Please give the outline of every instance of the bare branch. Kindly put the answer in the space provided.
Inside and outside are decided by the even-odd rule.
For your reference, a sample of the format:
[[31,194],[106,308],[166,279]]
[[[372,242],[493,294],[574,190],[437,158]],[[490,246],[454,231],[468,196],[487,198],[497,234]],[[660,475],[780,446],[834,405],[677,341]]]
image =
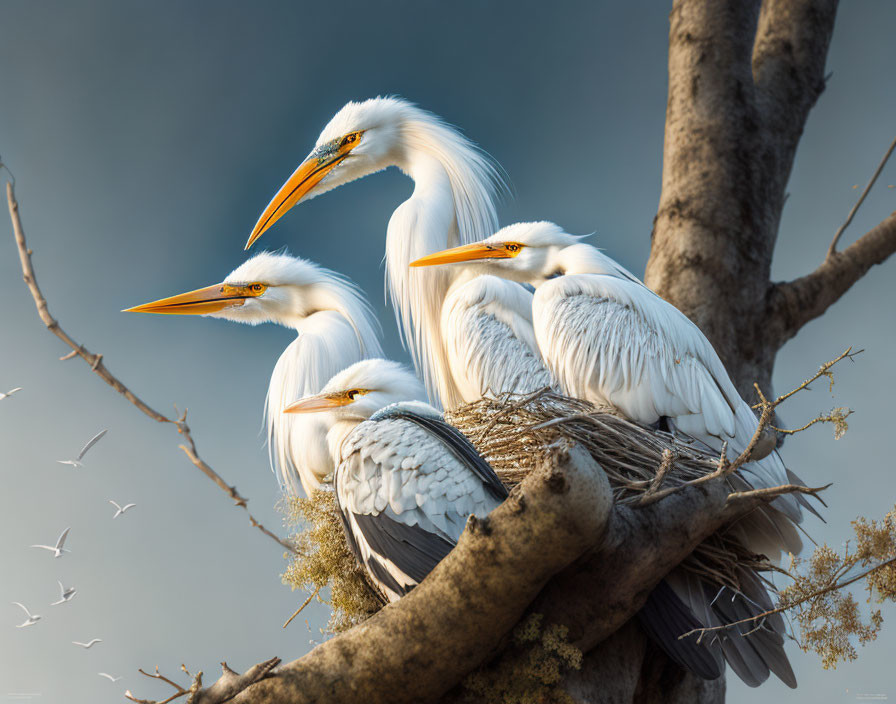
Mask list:
[[[167,704],[183,696],[192,694],[196,692],[201,688],[202,672],[200,672],[194,677],[189,689],[185,689],[172,680],[162,675],[161,674],[157,665],[154,674],[147,673],[142,668],[137,671],[150,679],[157,679],[166,683],[175,690],[174,694],[163,700],[149,700],[137,698],[128,690],[123,694],[126,698],[139,704]],[[192,677],[183,665],[182,669],[187,675]]]
[[276,657],[254,665],[241,675],[229,668],[226,662],[222,662],[222,675],[212,686],[205,690],[197,690],[188,700],[188,704],[223,704],[231,700],[251,686],[269,677],[271,673],[281,662],[280,658]]
[[704,635],[711,632],[720,631],[755,622],[761,619],[790,610],[802,604],[815,599],[825,594],[842,589],[864,579],[874,573],[890,566],[896,564],[896,557],[876,565],[853,577],[842,582],[838,581],[822,589],[813,592],[793,602],[783,604],[775,608],[751,617],[713,627],[694,629],[681,635],[678,639],[683,639],[696,634]]
[[894,150],[896,147],[896,139],[895,137],[863,191],[858,200],[851,210],[846,220],[837,231],[827,251],[826,257],[830,257],[836,254],[838,242],[843,233],[850,224],[875,183]]
[[779,347],[798,332],[808,322],[820,316],[875,265],[883,262],[896,251],[896,211],[843,251],[832,253],[814,272],[795,280],[774,285],[769,292],[765,329]]
[[38,285],[32,263],[32,250],[28,249],[12,182],[7,182],[6,188],[8,204],[24,280],[35,302],[39,316],[49,330],[72,349],[71,353],[63,356],[62,360],[77,356],[83,359],[98,376],[147,416],[158,422],[172,424],[185,439],[186,445],[180,446],[195,465],[239,506],[246,510],[251,524],[290,552],[294,552],[293,546],[267,529],[248,512],[247,500],[239,494],[234,486],[230,486],[206,463],[199,456],[184,413],[180,418],[170,418],[150,407],[105,367],[101,354],[92,353],[67,334],[49,311],[48,304]]

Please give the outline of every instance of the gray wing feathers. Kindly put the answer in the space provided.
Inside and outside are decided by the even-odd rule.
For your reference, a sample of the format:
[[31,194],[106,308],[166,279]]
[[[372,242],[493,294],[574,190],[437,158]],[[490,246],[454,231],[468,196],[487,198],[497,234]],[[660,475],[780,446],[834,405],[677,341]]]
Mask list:
[[495,474],[461,434],[438,418],[397,406],[378,413],[373,419],[360,423],[343,442],[340,462],[335,475],[336,496],[352,549],[375,581],[394,598],[399,597],[421,580],[450,550],[459,538],[470,514],[485,516],[506,497],[506,491]]

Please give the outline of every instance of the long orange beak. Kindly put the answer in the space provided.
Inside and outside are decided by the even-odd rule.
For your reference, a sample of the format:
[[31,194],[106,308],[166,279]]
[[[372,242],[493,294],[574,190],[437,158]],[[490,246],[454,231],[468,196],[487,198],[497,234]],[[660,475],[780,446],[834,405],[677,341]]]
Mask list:
[[250,290],[248,286],[236,286],[222,283],[126,309],[122,312],[135,312],[165,314],[196,315],[202,315],[217,312],[230,307],[242,306],[246,299],[258,295]]
[[325,411],[350,404],[353,400],[346,394],[331,394],[311,396],[300,399],[286,407],[283,412],[296,414],[301,413],[309,413]]
[[496,258],[508,258],[512,256],[504,247],[503,243],[486,243],[480,242],[456,247],[431,254],[418,259],[410,263],[410,267],[418,267]]
[[359,143],[357,139],[349,143],[341,143],[337,140],[323,145],[317,149],[301,164],[280,189],[265,209],[255,225],[245,247],[247,251],[259,237],[306,195],[337,165],[342,162]]

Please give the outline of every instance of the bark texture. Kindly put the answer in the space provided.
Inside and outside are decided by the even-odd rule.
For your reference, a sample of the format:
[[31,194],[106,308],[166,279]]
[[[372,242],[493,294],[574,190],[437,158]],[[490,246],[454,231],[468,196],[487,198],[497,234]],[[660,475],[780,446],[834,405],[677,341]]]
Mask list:
[[772,289],[770,270],[789,174],[807,115],[824,88],[824,65],[836,13],[837,0],[740,0],[708,1],[678,0],[670,16],[669,55],[669,86],[664,145],[662,187],[645,282],[695,321],[713,343],[743,396],[751,399],[753,381],[768,389],[775,356],[783,341],[763,334],[767,324],[767,301]]

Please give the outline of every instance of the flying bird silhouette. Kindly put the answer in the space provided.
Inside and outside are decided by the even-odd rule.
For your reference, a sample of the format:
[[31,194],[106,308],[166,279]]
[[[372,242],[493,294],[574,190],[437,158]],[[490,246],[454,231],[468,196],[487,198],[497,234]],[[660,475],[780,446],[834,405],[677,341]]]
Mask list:
[[106,678],[112,682],[116,682],[121,680],[123,678],[119,677],[114,677],[107,673],[101,672],[97,674],[102,677]]
[[114,501],[109,499],[109,503],[113,505],[117,509],[115,514],[113,515],[113,519],[124,513],[129,509],[137,505],[134,503],[129,503],[123,506],[121,506]]
[[16,387],[4,393],[0,393],[0,401],[22,390],[22,387]]
[[36,614],[32,614],[22,603],[18,602],[12,602],[13,604],[18,606],[23,609],[28,617],[26,621],[21,624],[16,626],[18,628],[22,628],[30,626],[34,624],[41,619],[41,616]]
[[41,545],[32,545],[29,547],[44,549],[54,552],[54,557],[57,558],[61,557],[65,553],[71,551],[63,547],[68,534],[70,530],[70,527],[64,530],[58,539],[55,546]]
[[83,647],[85,649],[89,649],[95,644],[103,642],[102,639],[95,638],[86,643],[77,641],[72,641],[73,644],[79,646]]
[[66,589],[60,581],[56,580],[59,585],[61,593],[61,598],[57,601],[50,604],[52,606],[58,605],[67,602],[71,600],[76,593],[76,589],[74,587]]
[[83,466],[81,461],[86,454],[108,431],[106,428],[98,433],[87,442],[80,451],[75,460],[57,460],[58,463],[72,466],[74,468]]

